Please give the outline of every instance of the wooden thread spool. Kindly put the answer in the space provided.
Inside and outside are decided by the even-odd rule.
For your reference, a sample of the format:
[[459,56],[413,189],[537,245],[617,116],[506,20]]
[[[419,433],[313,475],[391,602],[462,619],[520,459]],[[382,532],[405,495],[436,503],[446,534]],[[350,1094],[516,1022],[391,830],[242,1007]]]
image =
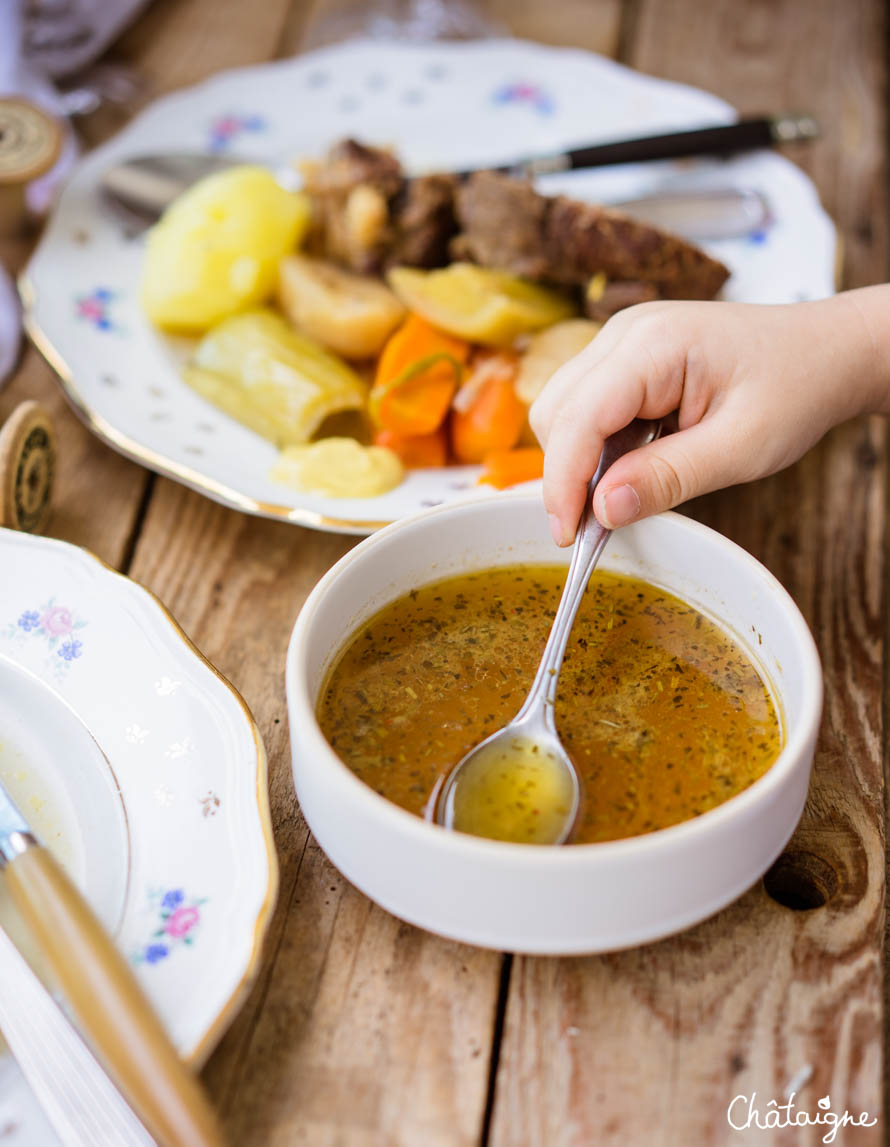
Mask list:
[[56,442],[53,427],[48,414],[37,401],[25,401],[18,406],[0,430],[0,526],[33,533],[42,531],[49,517],[56,466]]
[[62,144],[62,131],[58,123],[40,108],[24,100],[13,97],[0,98],[0,236],[12,235],[20,226],[25,216],[25,192],[28,183],[46,173],[57,162]]

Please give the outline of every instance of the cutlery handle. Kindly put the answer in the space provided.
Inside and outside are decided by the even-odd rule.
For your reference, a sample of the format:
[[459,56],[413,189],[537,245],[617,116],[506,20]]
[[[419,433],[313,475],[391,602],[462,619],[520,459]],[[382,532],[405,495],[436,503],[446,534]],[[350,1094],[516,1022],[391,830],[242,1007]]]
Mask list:
[[745,118],[729,124],[616,141],[569,150],[560,155],[534,158],[501,170],[515,170],[518,166],[526,175],[537,175],[560,171],[665,159],[674,159],[705,155],[719,155],[771,147],[777,144],[818,138],[819,128],[813,117],[805,115]]
[[774,142],[770,119],[760,117],[735,122],[731,124],[622,141],[568,151],[571,169],[603,165],[717,154],[771,147]]
[[197,1080],[181,1060],[129,966],[73,884],[45,847],[30,843],[4,867],[5,882],[16,905],[37,940],[88,1041],[121,1088],[133,1108],[163,1147],[224,1147],[223,1137],[215,1116]]

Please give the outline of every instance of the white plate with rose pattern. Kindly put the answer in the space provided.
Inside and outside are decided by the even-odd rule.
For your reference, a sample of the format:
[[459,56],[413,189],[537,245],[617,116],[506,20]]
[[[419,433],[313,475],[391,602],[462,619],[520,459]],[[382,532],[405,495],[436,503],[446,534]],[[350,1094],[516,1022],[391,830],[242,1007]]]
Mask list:
[[[395,490],[373,499],[334,499],[297,492],[268,478],[276,456],[273,446],[218,411],[191,391],[178,375],[184,347],[150,328],[137,299],[144,237],[129,235],[101,204],[96,187],[106,167],[129,156],[168,151],[210,151],[274,163],[321,154],[344,135],[396,147],[409,170],[477,167],[601,140],[727,122],[735,117],[732,107],[709,93],[636,73],[592,54],[507,40],[459,44],[406,45],[352,42],[286,61],[226,73],[155,102],[110,142],[87,157],[76,169],[21,283],[30,333],[62,378],[69,396],[93,430],[121,452],[239,509],[326,529],[361,533],[429,506],[474,495],[477,472],[469,467],[415,471]],[[753,302],[788,302],[832,294],[835,270],[835,232],[809,179],[786,159],[767,151],[728,159],[643,164],[545,177],[540,187],[607,203],[678,187],[744,186],[760,190],[768,200],[773,218],[764,230],[746,238],[707,244],[733,271],[723,296]]]
[[[112,825],[99,843],[108,865],[127,867],[123,905],[115,906],[116,940],[158,1010],[181,1054],[196,1065],[205,1059],[246,994],[254,976],[277,887],[277,870],[268,809],[265,754],[254,722],[241,697],[194,648],[155,596],[77,546],[0,529],[0,654],[42,678],[75,710],[103,750],[119,786],[126,827],[125,846]],[[54,1143],[9,1059],[0,1060],[0,1128],[15,1127],[10,1144]],[[37,753],[29,763],[40,773],[31,786],[42,795],[22,803],[25,814],[47,801],[63,801],[65,762],[41,762]],[[9,729],[0,728],[0,750],[9,753]]]

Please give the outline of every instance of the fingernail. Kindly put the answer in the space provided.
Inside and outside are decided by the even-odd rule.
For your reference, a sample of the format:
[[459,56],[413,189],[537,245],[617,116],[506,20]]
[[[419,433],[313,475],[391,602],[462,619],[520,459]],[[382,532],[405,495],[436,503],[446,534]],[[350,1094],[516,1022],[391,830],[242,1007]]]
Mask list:
[[558,545],[563,545],[562,538],[563,533],[561,524],[558,516],[552,513],[548,515],[549,526],[554,542]]
[[604,515],[605,519],[603,523],[608,529],[614,529],[627,524],[636,519],[640,512],[641,505],[639,497],[631,485],[621,485],[606,491],[603,500]]

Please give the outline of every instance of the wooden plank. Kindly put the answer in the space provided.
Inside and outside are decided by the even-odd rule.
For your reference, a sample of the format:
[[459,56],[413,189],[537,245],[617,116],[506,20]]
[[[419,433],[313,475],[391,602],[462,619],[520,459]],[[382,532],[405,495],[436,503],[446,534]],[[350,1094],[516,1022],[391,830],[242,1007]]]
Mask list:
[[[778,905],[759,884],[728,909],[681,936],[650,947],[600,958],[552,961],[518,959],[513,967],[490,1142],[497,1147],[560,1147],[643,1143],[677,1147],[711,1147],[761,1141],[805,1145],[819,1143],[823,1130],[735,1133],[726,1122],[727,1106],[737,1093],[782,1102],[796,1078],[800,1107],[815,1112],[817,1098],[830,1094],[833,1112],[881,1111],[881,948],[884,919],[884,791],[881,766],[886,434],[883,420],[862,420],[835,431],[791,471],[751,487],[714,495],[690,507],[697,517],[738,541],[774,570],[798,601],[814,631],[826,671],[826,708],[809,802],[788,852],[796,856],[798,888],[831,892],[825,907],[803,912]],[[805,107],[822,119],[826,140],[801,156],[845,238],[847,286],[887,278],[881,6],[868,0],[853,3],[697,4],[690,0],[648,0],[637,7],[629,62],[641,69],[710,88],[747,111]],[[847,1147],[878,1144],[883,1138],[880,1126],[840,1132]]]
[[728,100],[743,114],[804,111],[814,114],[823,127],[823,138],[815,145],[801,144],[784,150],[814,181],[827,210],[838,223],[843,241],[844,286],[860,286],[883,281],[885,270],[882,241],[886,233],[886,197],[883,179],[885,118],[883,96],[885,78],[880,3],[859,0],[841,7],[831,0],[787,0],[779,4],[733,4],[725,0],[709,5],[705,14],[686,0],[647,1],[638,6],[634,42],[628,62],[644,71],[708,89]]
[[552,45],[570,46],[611,56],[616,56],[621,32],[622,5],[620,0],[561,0],[556,4],[543,4],[538,0],[484,0],[479,7],[492,21],[513,36]]
[[[470,16],[476,15],[489,23],[492,35],[506,35],[550,44],[571,46],[614,56],[616,52],[621,30],[622,0],[561,0],[556,4],[543,5],[534,0],[462,0]],[[345,32],[356,37],[382,15],[388,16],[400,12],[422,11],[422,6],[408,3],[385,6],[368,5],[360,0],[315,0],[314,3],[296,5],[279,47],[281,54],[294,51],[308,40],[312,44],[330,42]],[[433,26],[436,18],[435,6],[430,5],[428,19]],[[447,0],[442,0],[442,7],[448,10]]]

